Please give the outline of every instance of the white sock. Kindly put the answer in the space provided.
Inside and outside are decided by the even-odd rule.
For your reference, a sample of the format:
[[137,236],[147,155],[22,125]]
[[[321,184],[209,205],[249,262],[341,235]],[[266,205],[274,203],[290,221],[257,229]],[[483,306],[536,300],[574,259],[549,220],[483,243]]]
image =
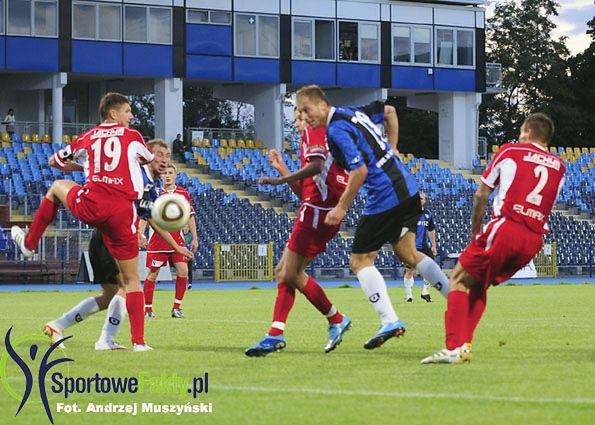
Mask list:
[[429,293],[429,291],[430,283],[424,280],[424,285],[422,290],[421,295],[428,295]]
[[99,311],[99,307],[94,297],[89,297],[80,302],[80,303],[67,312],[63,314],[60,318],[54,321],[55,325],[63,330],[77,323],[82,321],[91,315]]
[[404,284],[406,292],[406,299],[413,298],[412,289],[414,284],[414,280],[413,277],[409,278],[404,277]]
[[122,322],[126,314],[126,303],[125,298],[119,295],[115,295],[112,299],[108,307],[106,320],[104,324],[101,336],[99,340],[109,342],[113,341],[120,328]]
[[447,277],[440,268],[433,260],[426,256],[421,260],[416,266],[417,271],[422,275],[424,279],[437,289],[447,299],[449,286]]
[[386,284],[384,279],[376,267],[370,266],[362,269],[357,273],[357,277],[360,283],[362,289],[379,315],[381,319],[382,324],[390,323],[398,321],[399,319],[391,303],[387,290]]

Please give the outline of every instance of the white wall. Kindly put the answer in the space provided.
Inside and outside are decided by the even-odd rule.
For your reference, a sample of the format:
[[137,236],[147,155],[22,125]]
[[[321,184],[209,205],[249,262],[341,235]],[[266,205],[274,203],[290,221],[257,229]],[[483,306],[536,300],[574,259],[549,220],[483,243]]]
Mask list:
[[183,134],[183,84],[181,79],[177,78],[166,78],[164,79],[156,79],[154,84],[155,102],[155,137],[164,139],[169,145],[174,140],[177,134]]

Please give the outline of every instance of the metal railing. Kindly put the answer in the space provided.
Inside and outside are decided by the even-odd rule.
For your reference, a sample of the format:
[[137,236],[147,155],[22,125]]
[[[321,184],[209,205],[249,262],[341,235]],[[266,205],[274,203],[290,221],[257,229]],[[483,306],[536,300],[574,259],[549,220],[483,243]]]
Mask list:
[[[53,128],[53,122],[49,121],[44,122],[36,121],[16,121],[12,127],[14,132],[22,137],[23,133],[28,135],[37,134],[41,137],[42,135],[47,134],[51,136]],[[81,134],[95,127],[98,123],[63,123],[62,126],[63,134],[70,136]],[[4,134],[7,130],[6,125],[2,124],[0,127],[0,131]],[[63,141],[56,141],[56,143],[60,143]]]
[[206,138],[210,140],[215,139],[231,139],[236,140],[241,139],[246,140],[250,139],[255,140],[255,132],[251,130],[222,128],[205,128],[207,127],[199,128],[194,127],[186,129],[186,142],[191,141],[197,138],[202,140]]

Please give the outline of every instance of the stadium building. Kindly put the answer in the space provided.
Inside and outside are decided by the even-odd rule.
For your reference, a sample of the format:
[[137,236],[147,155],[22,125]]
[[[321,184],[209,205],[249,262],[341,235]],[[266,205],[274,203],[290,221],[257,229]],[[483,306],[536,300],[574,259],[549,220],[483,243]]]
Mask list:
[[[64,141],[99,122],[97,104],[104,93],[155,94],[155,135],[169,142],[184,129],[182,104],[184,85],[212,86],[217,97],[255,105],[255,140],[201,138],[186,155],[188,167],[198,165],[201,174],[181,173],[181,183],[190,189],[198,212],[199,234],[206,235],[196,259],[200,268],[214,269],[215,243],[273,242],[277,259],[291,228],[291,204],[297,202],[287,188],[255,187],[257,176],[272,172],[260,147],[286,149],[286,160],[293,169],[298,166],[297,155],[283,139],[283,96],[306,84],[320,84],[336,105],[355,104],[395,96],[406,97],[409,106],[439,113],[439,163],[409,156],[405,159],[437,212],[439,245],[443,258],[460,251],[466,242],[474,180],[456,170],[485,166],[478,158],[478,110],[482,94],[497,88],[499,77],[491,78],[493,69],[485,60],[485,12],[482,0],[415,1],[271,0],[100,0],[0,0],[0,113],[13,107],[17,121],[12,139],[4,132],[0,162],[0,202],[5,226],[32,215],[46,187],[62,173],[48,169],[44,159]],[[595,153],[586,149],[558,151],[572,163],[560,205],[590,220],[595,207],[594,179]],[[566,242],[557,259],[564,265],[592,264],[593,231],[590,222],[559,213],[552,218],[553,233],[549,241]],[[319,268],[348,269],[349,238],[338,238],[316,264]],[[359,195],[345,222],[347,228],[354,227],[365,198]],[[387,252],[378,257],[382,267],[395,268],[394,256]],[[83,183],[82,172],[65,177]],[[240,223],[231,230],[222,216]],[[10,248],[10,242],[4,235],[0,247]],[[72,216],[64,215],[64,225],[73,224]],[[46,253],[61,251],[55,244]]]

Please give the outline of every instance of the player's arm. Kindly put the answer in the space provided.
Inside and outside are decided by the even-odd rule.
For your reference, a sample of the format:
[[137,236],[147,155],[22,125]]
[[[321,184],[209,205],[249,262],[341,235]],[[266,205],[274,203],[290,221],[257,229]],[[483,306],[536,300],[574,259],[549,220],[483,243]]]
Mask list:
[[192,236],[192,238],[191,247],[193,252],[196,252],[199,246],[199,242],[197,234],[196,222],[195,218],[195,214],[192,214],[189,219],[188,224],[190,232]]
[[172,248],[178,253],[182,254],[186,258],[190,260],[194,258],[194,256],[192,252],[186,248],[178,245],[177,244],[169,232],[165,230],[158,226],[152,218],[145,219],[160,237]]
[[400,154],[397,147],[398,143],[399,131],[399,123],[396,108],[390,105],[384,105],[384,125],[388,141],[394,153],[398,155]]
[[73,152],[71,146],[67,146],[49,157],[48,161],[48,165],[64,172],[81,171],[85,170],[83,166],[73,161],[74,157]]
[[430,238],[431,246],[432,253],[433,253],[435,257],[437,254],[437,248],[435,231],[434,230],[428,232],[429,238]]
[[147,222],[146,223],[145,219],[140,219],[139,222],[138,234],[139,244],[139,248],[145,249],[146,248],[148,243],[145,234]]
[[[281,153],[277,149],[272,149],[269,153],[268,158],[270,165],[278,171],[282,178],[290,175],[291,173],[284,161]],[[287,182],[291,190],[301,199],[301,185],[299,179],[291,180]],[[277,178],[271,177],[260,177],[258,183],[261,184],[276,184],[274,183],[269,183],[272,179],[273,181]],[[275,183],[278,184],[283,184],[281,183]]]
[[481,226],[485,215],[487,203],[490,195],[493,189],[490,188],[484,184],[480,184],[474,196],[473,200],[472,215],[471,238],[473,239],[477,233],[481,230]]
[[[259,184],[268,184],[277,185],[285,183],[297,182],[306,178],[312,177],[322,172],[324,166],[324,162],[321,157],[316,157],[311,159],[306,166],[292,173],[289,173],[277,178],[275,177],[266,177],[259,179]],[[260,183],[262,179],[264,183]]]
[[359,190],[363,184],[368,174],[367,165],[363,164],[361,166],[349,172],[349,180],[346,188],[338,202],[336,207],[327,214],[325,221],[326,224],[331,225],[337,225],[342,221],[346,214],[348,208],[355,198]]

